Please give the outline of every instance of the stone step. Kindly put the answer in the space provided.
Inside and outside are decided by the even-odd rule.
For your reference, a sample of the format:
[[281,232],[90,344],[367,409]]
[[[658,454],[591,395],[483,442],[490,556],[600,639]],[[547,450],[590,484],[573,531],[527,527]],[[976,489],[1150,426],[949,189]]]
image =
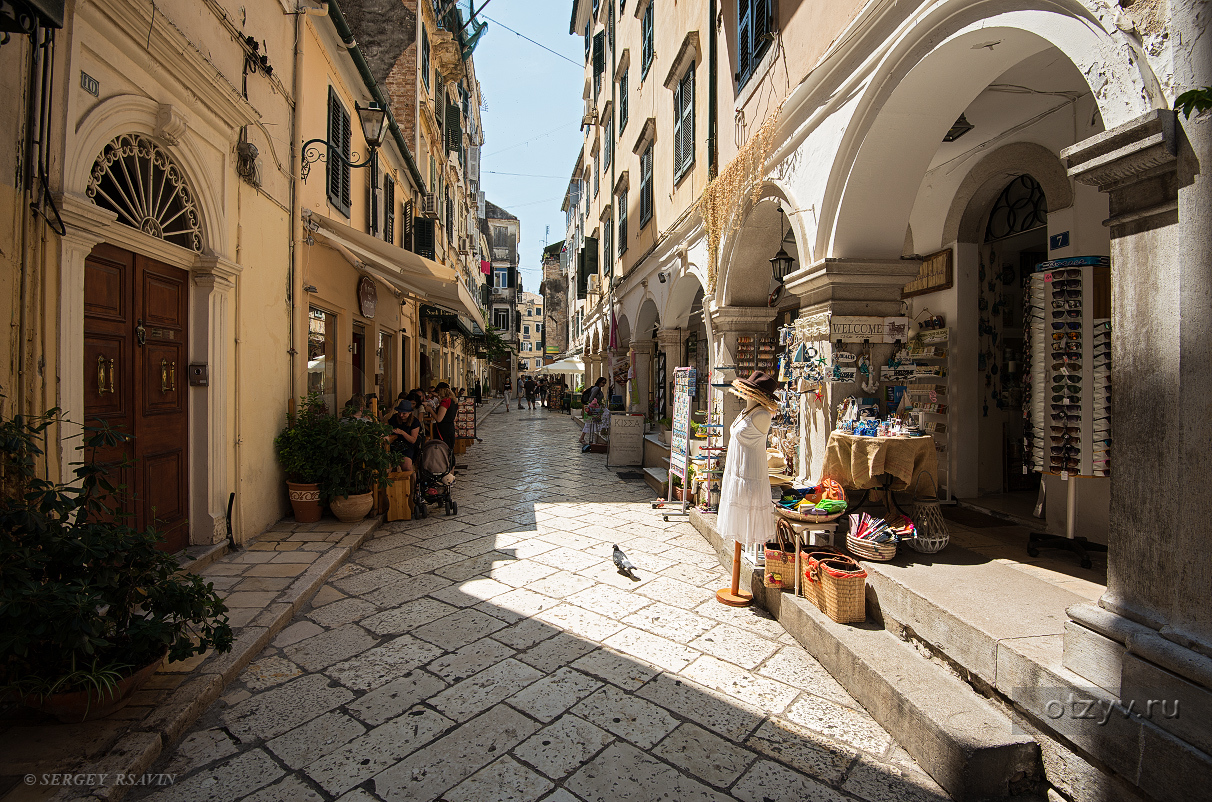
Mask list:
[[[1039,745],[1005,714],[946,669],[929,660],[908,643],[872,622],[861,625],[838,625],[804,599],[763,587],[761,570],[743,560],[741,586],[751,589],[757,602],[770,611],[796,640],[805,647],[905,750],[957,801],[1010,796],[1013,784],[1040,771]],[[731,567],[731,542],[725,543],[714,527],[715,516],[692,510],[689,520],[712,544],[723,565]]]
[[666,468],[646,467],[644,470],[644,480],[654,491],[660,497],[665,497],[667,489],[667,484],[669,480],[669,473]]

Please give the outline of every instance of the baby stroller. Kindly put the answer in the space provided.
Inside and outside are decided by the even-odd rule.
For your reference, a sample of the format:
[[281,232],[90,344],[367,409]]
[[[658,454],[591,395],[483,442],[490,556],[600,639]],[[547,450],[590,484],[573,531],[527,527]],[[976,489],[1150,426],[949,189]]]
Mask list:
[[419,450],[417,460],[418,479],[415,487],[414,508],[418,517],[428,517],[428,505],[443,504],[446,516],[457,514],[457,504],[451,497],[450,488],[454,481],[453,471],[455,466],[454,456],[451,448],[443,441],[437,438],[426,440]]

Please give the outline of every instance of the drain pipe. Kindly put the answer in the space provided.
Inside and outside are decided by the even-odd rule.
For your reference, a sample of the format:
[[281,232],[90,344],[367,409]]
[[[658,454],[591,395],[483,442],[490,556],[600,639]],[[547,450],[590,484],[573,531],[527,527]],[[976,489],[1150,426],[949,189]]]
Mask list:
[[717,25],[717,0],[710,0],[709,7],[708,41],[709,55],[709,95],[708,99],[709,107],[708,155],[708,181],[714,179],[718,174],[718,125],[717,72],[718,50]]

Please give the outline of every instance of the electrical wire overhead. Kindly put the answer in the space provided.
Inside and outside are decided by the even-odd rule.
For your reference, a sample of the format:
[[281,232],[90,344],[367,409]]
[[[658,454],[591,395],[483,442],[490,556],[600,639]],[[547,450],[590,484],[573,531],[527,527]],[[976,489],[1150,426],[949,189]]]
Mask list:
[[576,61],[558,52],[503,24],[496,20],[483,15],[486,20],[507,30],[548,52],[571,63],[579,69],[584,69],[584,63]]

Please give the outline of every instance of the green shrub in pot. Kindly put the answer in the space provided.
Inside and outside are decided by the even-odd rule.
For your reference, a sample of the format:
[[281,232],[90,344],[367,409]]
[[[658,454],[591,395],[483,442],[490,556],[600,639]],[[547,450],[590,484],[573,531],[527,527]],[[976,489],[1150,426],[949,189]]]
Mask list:
[[[17,416],[0,423],[0,697],[34,702],[55,694],[84,691],[101,701],[122,679],[164,659],[182,660],[209,650],[230,651],[233,637],[224,605],[211,584],[196,575],[181,572],[176,558],[155,548],[161,538],[152,526],[140,531],[126,523],[127,516],[110,508],[121,489],[110,482],[106,468],[90,459],[74,465],[75,482],[67,486],[44,478],[49,472],[43,447],[48,429],[59,422],[57,409],[40,416]],[[84,454],[115,446],[129,438],[106,427],[84,430]]]
[[385,488],[389,483],[388,474],[403,461],[400,455],[392,453],[386,446],[386,437],[391,434],[391,427],[368,418],[334,418],[334,425],[326,442],[325,463],[318,479],[322,498],[328,503],[334,498],[354,496],[372,492],[376,488]]
[[318,484],[329,468],[338,433],[339,420],[326,409],[321,396],[317,393],[311,393],[301,399],[296,412],[287,414],[287,426],[275,439],[274,443],[278,458],[290,482],[313,484]]

